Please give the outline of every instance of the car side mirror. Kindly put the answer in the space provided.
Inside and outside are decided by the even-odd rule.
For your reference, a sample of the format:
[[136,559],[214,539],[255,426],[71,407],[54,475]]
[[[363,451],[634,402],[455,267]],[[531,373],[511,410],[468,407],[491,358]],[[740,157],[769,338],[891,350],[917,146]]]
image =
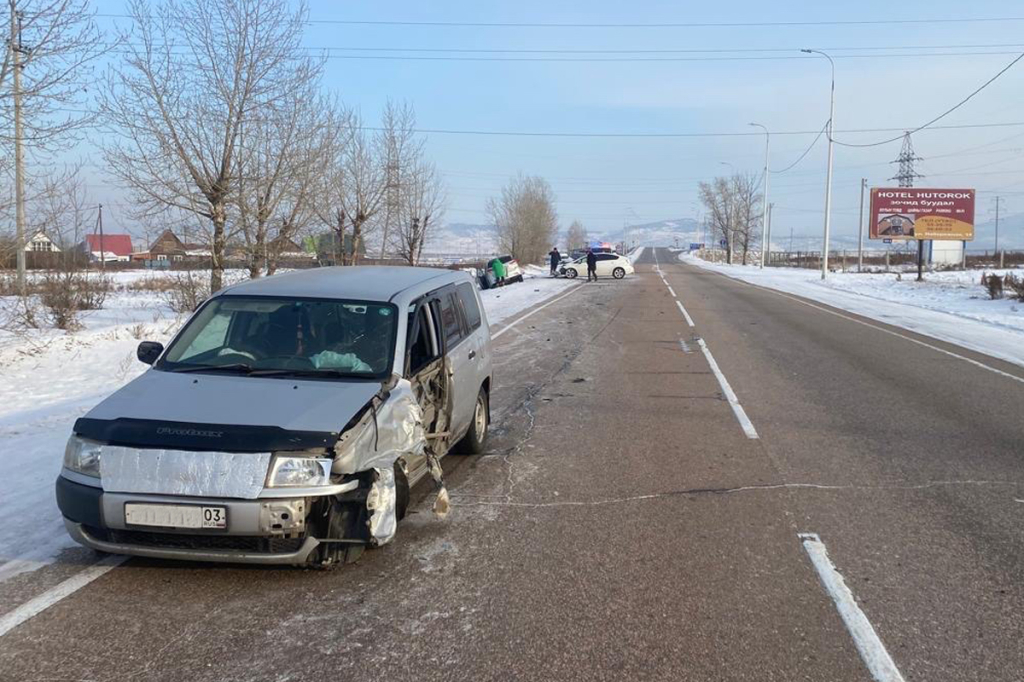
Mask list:
[[164,350],[164,346],[160,342],[144,341],[139,344],[137,351],[137,356],[140,361],[148,365],[152,365]]

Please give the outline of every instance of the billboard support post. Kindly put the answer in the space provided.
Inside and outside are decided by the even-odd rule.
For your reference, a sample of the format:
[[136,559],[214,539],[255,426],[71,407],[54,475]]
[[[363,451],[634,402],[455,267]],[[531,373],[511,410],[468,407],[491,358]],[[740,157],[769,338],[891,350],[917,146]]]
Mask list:
[[868,179],[862,178],[861,182],[860,197],[860,211],[858,229],[858,273],[862,272],[863,264],[863,248],[864,226],[864,193]]
[[918,249],[917,270],[917,281],[920,282],[924,281],[923,276],[924,244],[924,240],[919,239],[917,242]]

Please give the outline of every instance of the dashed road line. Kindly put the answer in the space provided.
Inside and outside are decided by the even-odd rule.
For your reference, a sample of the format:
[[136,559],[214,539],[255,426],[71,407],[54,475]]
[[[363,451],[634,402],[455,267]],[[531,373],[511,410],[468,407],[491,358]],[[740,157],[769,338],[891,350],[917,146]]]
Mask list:
[[674,290],[671,286],[666,284],[668,290],[674,298],[678,298]]
[[751,439],[760,439],[754,426],[740,404],[736,395],[722,372],[703,339],[697,339],[698,343],[720,385],[722,391],[747,437]]
[[858,605],[852,593],[842,576],[829,558],[826,547],[816,533],[799,533],[798,535],[825,589],[833,600],[841,617],[845,624],[863,661],[876,682],[904,682],[904,678],[886,649],[872,625]]
[[43,593],[19,606],[12,611],[0,617],[0,638],[12,630],[105,574],[128,559],[128,557],[115,555],[107,557]]
[[691,328],[695,326],[692,319],[681,302],[677,298],[676,303],[683,316],[687,323]]

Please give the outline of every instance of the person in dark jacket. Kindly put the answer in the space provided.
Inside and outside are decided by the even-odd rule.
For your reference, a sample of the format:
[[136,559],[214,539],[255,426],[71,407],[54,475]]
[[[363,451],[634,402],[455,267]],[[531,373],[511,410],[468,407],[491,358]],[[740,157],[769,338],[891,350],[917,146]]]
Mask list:
[[588,248],[586,257],[588,276],[588,282],[592,279],[597,282],[596,267],[597,260],[595,254],[592,249]]
[[550,272],[551,276],[555,276],[557,274],[557,270],[558,266],[561,261],[561,256],[556,245],[549,254],[550,260]]

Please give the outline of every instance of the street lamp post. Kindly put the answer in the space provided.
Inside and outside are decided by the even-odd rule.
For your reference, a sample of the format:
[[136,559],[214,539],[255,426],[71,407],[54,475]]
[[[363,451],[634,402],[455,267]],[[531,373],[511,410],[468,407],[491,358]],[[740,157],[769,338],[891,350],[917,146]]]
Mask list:
[[758,123],[750,123],[749,126],[758,127],[764,130],[766,137],[766,141],[764,171],[764,187],[762,200],[761,233],[761,249],[760,266],[763,270],[766,260],[766,250],[770,246],[766,243],[767,231],[768,209],[769,182],[770,133],[766,126]]
[[830,100],[830,113],[826,127],[828,138],[828,157],[825,202],[825,212],[822,263],[822,280],[827,279],[831,204],[834,142],[833,135],[834,129],[835,75],[834,60],[827,54],[819,50],[811,49],[802,49],[801,52],[811,54],[818,54],[828,59],[830,63],[831,71]]

